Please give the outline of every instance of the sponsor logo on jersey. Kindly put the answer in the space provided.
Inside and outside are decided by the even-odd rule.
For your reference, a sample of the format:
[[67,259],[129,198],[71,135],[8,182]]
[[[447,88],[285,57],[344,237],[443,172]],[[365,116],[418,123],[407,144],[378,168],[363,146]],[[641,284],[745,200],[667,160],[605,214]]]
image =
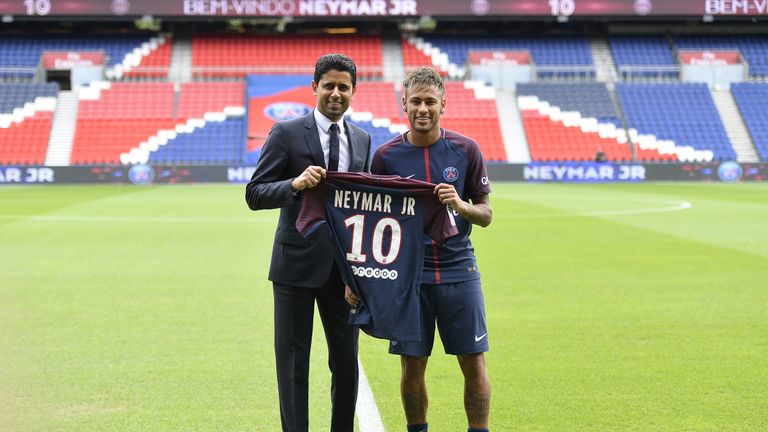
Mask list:
[[311,112],[312,108],[304,104],[292,102],[278,102],[269,105],[264,108],[264,114],[271,119],[277,121],[289,120],[305,116]]
[[452,183],[458,180],[459,176],[459,172],[457,168],[451,166],[444,169],[443,174],[444,179],[449,182]]
[[360,277],[396,280],[398,276],[397,270],[393,270],[383,269],[368,267],[354,266],[350,266],[351,269],[354,275]]

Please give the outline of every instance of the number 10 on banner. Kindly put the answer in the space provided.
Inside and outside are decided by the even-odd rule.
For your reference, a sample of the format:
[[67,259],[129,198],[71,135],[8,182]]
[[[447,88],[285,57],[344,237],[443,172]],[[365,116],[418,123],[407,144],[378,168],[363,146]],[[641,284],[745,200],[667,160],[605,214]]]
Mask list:
[[549,0],[549,4],[551,11],[551,16],[568,16],[572,15],[575,11],[576,7],[575,0]]

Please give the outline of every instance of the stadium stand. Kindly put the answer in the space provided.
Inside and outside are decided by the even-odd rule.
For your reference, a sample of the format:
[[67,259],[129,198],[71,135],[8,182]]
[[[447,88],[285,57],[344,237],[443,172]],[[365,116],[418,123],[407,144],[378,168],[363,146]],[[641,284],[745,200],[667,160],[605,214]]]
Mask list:
[[488,36],[484,37],[436,36],[431,35],[408,40],[418,49],[432,53],[433,65],[441,67],[449,71],[450,76],[464,77],[463,70],[471,50],[506,50],[529,51],[537,70],[537,77],[542,78],[563,78],[578,77],[585,78],[594,77],[594,65],[588,39],[582,36],[575,35],[567,37],[551,36],[533,37],[498,37]]
[[719,49],[738,49],[746,62],[749,64],[749,76],[756,78],[768,78],[768,36],[763,34],[745,35],[682,35],[672,38],[676,50],[685,49],[710,50]]
[[[107,54],[106,82],[81,88],[69,164],[100,164],[148,162],[163,164],[255,164],[262,143],[273,121],[310,111],[316,101],[309,90],[314,59],[327,52],[345,52],[358,62],[358,86],[349,119],[372,133],[375,147],[408,127],[402,110],[398,79],[411,68],[427,65],[436,67],[447,80],[448,103],[442,126],[475,137],[488,161],[505,163],[512,139],[495,99],[502,96],[499,107],[517,104],[521,112],[522,130],[517,136],[527,137],[528,152],[533,161],[588,161],[601,151],[614,161],[676,162],[680,161],[735,160],[737,156],[707,86],[681,82],[676,56],[678,49],[739,49],[749,66],[749,79],[762,82],[768,74],[768,36],[724,33],[680,35],[671,28],[640,32],[612,33],[598,41],[608,47],[607,61],[595,54],[595,58],[619,70],[618,81],[598,82],[597,63],[593,58],[595,35],[580,29],[508,34],[448,31],[403,32],[378,36],[323,33],[318,30],[274,35],[211,31],[180,34],[134,31],[83,37],[84,31],[36,34],[18,30],[0,36],[0,81],[31,80],[45,50],[100,50]],[[0,119],[0,164],[44,163],[59,87],[29,98],[3,89]],[[518,84],[516,98],[469,80],[466,62],[471,50],[528,50],[535,64],[533,82]],[[761,160],[768,160],[760,101],[767,96],[761,84],[734,84],[732,92]],[[189,55],[175,65],[191,69],[191,76],[170,75],[172,55],[181,46]],[[12,114],[40,97],[48,101],[26,108],[23,118]],[[253,75],[257,85],[243,78]],[[25,152],[20,150],[18,142],[25,142]],[[384,51],[395,49],[397,56]]]
[[249,74],[312,74],[315,60],[321,55],[331,52],[342,52],[354,58],[357,64],[359,78],[381,77],[382,73],[382,46],[381,37],[353,35],[317,36],[285,35],[275,36],[241,35],[234,36],[224,34],[220,35],[196,35],[192,41],[194,77],[242,77]]
[[[35,75],[35,69],[39,66],[41,55],[46,51],[100,51],[105,53],[108,67],[122,70],[140,66],[143,56],[149,56],[159,45],[168,46],[149,61],[154,65],[167,66],[170,59],[170,44],[165,44],[165,40],[157,37],[156,33],[130,33],[128,34],[104,34],[83,36],[66,34],[46,35],[25,34],[21,35],[8,35],[0,37],[0,77],[7,78],[32,79]],[[166,50],[168,55],[163,55]]]
[[768,112],[768,84],[762,83],[739,83],[732,85],[731,89],[735,100],[741,113],[743,119],[762,161],[768,162],[768,124],[766,121],[766,112]]
[[[149,162],[184,164],[219,163],[235,163],[243,159],[244,127],[244,83],[190,83],[182,85],[178,93],[178,106],[176,106],[177,94],[172,83],[112,83],[82,91],[76,132],[71,161],[73,164],[134,162]],[[104,127],[112,128],[111,140],[103,140]]]
[[[439,59],[433,62],[432,56],[426,53],[427,49],[419,49],[417,46],[418,42],[413,38],[403,38],[401,41],[401,46],[404,70],[409,71],[415,68],[425,66],[436,67],[441,76],[446,77],[448,76],[448,66],[440,63]],[[439,51],[435,54],[439,55]]]
[[667,160],[735,160],[736,156],[706,84],[682,83],[617,83],[616,88],[618,97],[630,131],[630,139],[638,144],[637,159],[642,160],[656,160],[656,155],[647,153],[646,150],[655,150],[664,155],[676,155],[675,159],[663,158]]
[[621,123],[606,86],[600,83],[588,84],[520,84],[517,90],[519,104],[531,155],[532,161],[587,161],[594,160],[598,152],[602,152],[610,161],[630,161],[632,157],[626,134],[621,129]]
[[664,35],[612,35],[609,39],[612,54],[620,76],[625,79],[654,77],[659,78],[678,78],[677,62],[673,55],[668,38]]
[[59,87],[57,83],[39,84],[30,84],[19,83],[15,84],[0,84],[0,164],[43,164],[45,160],[51,128]]

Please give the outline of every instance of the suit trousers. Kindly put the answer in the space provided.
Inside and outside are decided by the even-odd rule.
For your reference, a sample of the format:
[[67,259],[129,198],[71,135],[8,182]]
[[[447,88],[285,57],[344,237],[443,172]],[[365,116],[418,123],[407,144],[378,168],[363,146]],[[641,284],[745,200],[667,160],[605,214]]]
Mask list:
[[283,432],[308,432],[308,392],[310,359],[315,301],[318,308],[328,347],[328,363],[332,376],[331,397],[332,401],[331,432],[353,432],[359,373],[357,359],[359,330],[347,323],[350,307],[344,298],[344,285],[335,266],[328,281],[319,288],[305,288],[273,283],[276,368],[282,426]]

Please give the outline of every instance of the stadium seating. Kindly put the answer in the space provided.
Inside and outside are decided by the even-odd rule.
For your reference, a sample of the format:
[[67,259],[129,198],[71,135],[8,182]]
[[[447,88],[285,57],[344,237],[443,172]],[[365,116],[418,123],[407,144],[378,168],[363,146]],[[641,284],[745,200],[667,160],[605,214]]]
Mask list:
[[693,35],[677,36],[672,39],[676,50],[687,49],[705,50],[722,49],[738,49],[745,60],[749,65],[749,74],[751,77],[762,78],[768,77],[768,36],[761,34],[756,34],[752,35]]
[[[149,161],[158,163],[201,164],[233,163],[242,159],[244,144],[244,83],[192,83],[181,85],[178,97],[178,107],[175,107],[176,94],[172,83],[112,83],[91,100],[81,100],[71,162],[76,164],[125,162],[127,153],[133,155],[128,160],[133,162],[138,153],[143,153]],[[105,139],[104,130],[110,130],[109,139]]]
[[537,67],[537,74],[540,78],[561,77],[589,77],[594,76],[594,65],[589,43],[585,36],[555,37],[485,37],[433,36],[423,36],[423,41],[446,56],[443,67],[463,67],[466,63],[471,50],[507,50],[530,51],[533,61]]
[[395,84],[390,82],[359,82],[351,106],[354,112],[371,112],[375,118],[385,118],[397,121],[404,121],[404,117],[401,108],[402,104],[400,92],[396,88]]
[[202,118],[204,113],[209,112],[223,112],[225,107],[243,107],[245,100],[245,84],[241,82],[226,82],[212,83],[201,82],[199,83],[187,83],[181,85],[181,90],[179,94],[179,105],[176,117],[183,119],[191,118],[195,117]]
[[629,128],[637,131],[638,136],[644,137],[640,142],[640,152],[635,156],[640,160],[657,160],[656,156],[643,151],[657,147],[652,143],[659,142],[668,155],[675,154],[679,156],[672,160],[691,160],[691,152],[700,151],[692,159],[699,159],[702,152],[710,152],[714,160],[735,160],[736,156],[706,84],[678,83],[618,83],[616,87],[618,97]]
[[173,112],[174,98],[173,83],[113,83],[107,87],[95,92],[93,87],[80,92],[80,100],[74,140],[70,160],[72,164],[113,163],[120,163],[120,154],[129,150],[156,133],[159,129],[172,129],[175,125]]
[[506,161],[507,157],[501,132],[495,98],[478,98],[474,88],[461,82],[446,82],[446,108],[445,113],[441,118],[441,125],[446,128],[474,138],[478,143],[485,159],[489,161],[500,162]]
[[517,89],[518,96],[536,96],[541,100],[546,101],[564,111],[578,111],[582,117],[594,117],[601,123],[611,123],[621,128],[620,120],[610,95],[605,85],[601,83],[573,83],[565,84],[548,83],[544,84],[518,84]]
[[739,83],[731,85],[731,90],[757,151],[762,161],[768,162],[768,122],[766,122],[766,112],[768,112],[768,84],[762,83]]
[[128,68],[123,75],[128,78],[167,78],[170,66],[173,43],[169,37],[162,37],[156,42],[150,43],[142,49],[134,49],[133,53],[138,59],[138,66]]
[[[107,66],[113,67],[122,63],[126,56],[136,49],[141,49],[142,44],[148,42],[155,34],[130,33],[125,35],[119,34],[90,35],[84,36],[62,34],[50,35],[30,35],[32,34],[6,36],[0,37],[0,77],[7,78],[32,78],[39,63],[42,53],[46,51],[103,51],[107,60]],[[7,70],[3,71],[2,68],[22,68],[14,71]]]
[[436,67],[439,73],[444,77],[448,76],[448,68],[444,65],[435,65],[431,57],[422,50],[418,49],[414,42],[405,38],[401,39],[401,47],[404,67],[406,71],[425,66],[432,67]]
[[638,78],[643,77],[666,78],[677,78],[680,73],[676,70],[677,62],[673,55],[669,41],[665,35],[612,35],[609,39],[611,50],[615,64],[622,78]]
[[244,116],[240,115],[232,118],[220,118],[221,121],[208,121],[201,127],[187,133],[177,133],[175,137],[167,140],[155,150],[150,152],[148,162],[159,164],[208,165],[217,164],[237,164],[243,159],[244,145]]
[[46,157],[56,99],[60,87],[54,83],[47,84],[0,84],[0,165],[37,164],[43,164]]
[[632,159],[631,152],[624,133],[620,129],[621,123],[605,84],[520,84],[517,89],[523,123],[531,155],[532,161],[594,161],[597,152],[603,152],[611,161],[627,161]]
[[382,48],[381,37],[356,35],[316,36],[295,36],[291,35],[269,36],[243,35],[234,36],[226,35],[197,35],[193,38],[192,47],[194,77],[242,77],[249,74],[313,74],[314,63],[318,57],[329,52],[341,52],[355,59],[358,69],[358,78],[366,78],[382,76]]

